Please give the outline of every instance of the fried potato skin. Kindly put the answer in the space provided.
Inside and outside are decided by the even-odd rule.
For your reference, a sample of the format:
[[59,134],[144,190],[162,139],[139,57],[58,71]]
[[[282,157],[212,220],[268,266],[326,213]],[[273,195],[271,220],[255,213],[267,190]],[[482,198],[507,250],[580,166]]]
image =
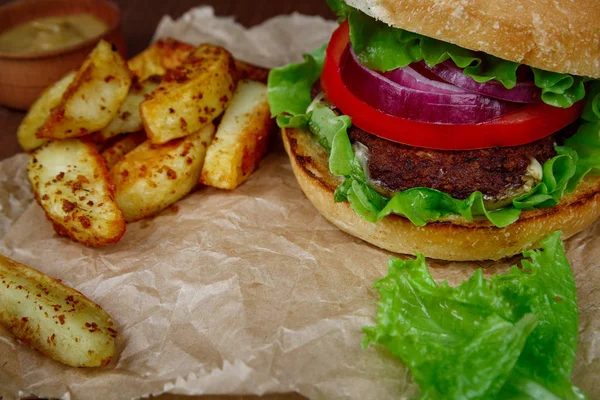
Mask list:
[[188,57],[192,53],[197,49],[197,47],[187,43],[170,38],[158,42],[157,44],[161,50],[161,63],[166,70],[173,69],[181,65]]
[[37,132],[51,114],[51,110],[59,104],[63,95],[76,76],[76,72],[71,72],[46,89],[30,108],[27,114],[19,126],[17,133],[18,141],[24,151],[30,152],[46,143],[48,139],[40,139],[35,136]]
[[206,150],[212,140],[215,130],[214,126],[210,123],[197,133],[159,145],[154,145],[146,141],[123,157],[110,171],[110,176],[116,187],[116,201],[123,212],[128,223],[139,220],[153,215],[165,209],[190,192],[198,182],[204,161]]
[[142,82],[153,76],[164,76],[167,70],[175,68],[181,64],[196,48],[196,47],[184,42],[179,41],[172,38],[165,38],[157,41],[145,50],[128,61],[129,68],[138,78]]
[[230,53],[220,47],[209,45],[202,45],[191,54],[180,66],[167,72],[158,88],[144,101],[140,105],[140,111],[146,132],[150,141],[154,144],[166,143],[170,140],[192,134],[211,122],[220,115],[227,106],[235,89],[237,82],[237,74],[234,60]]
[[255,170],[266,151],[268,135],[273,123],[267,99],[267,87],[258,81],[240,81],[229,106],[225,112],[216,133],[215,138],[208,150],[201,176],[201,183],[222,189],[232,190],[247,180],[251,173]]
[[116,115],[107,126],[103,128],[98,134],[101,141],[105,141],[120,134],[135,132],[142,130],[143,126],[139,110],[140,103],[158,87],[160,80],[150,78],[140,83],[136,77],[134,77],[128,94],[124,101],[121,105]]
[[241,61],[236,59],[235,62],[236,68],[238,75],[239,80],[248,80],[257,81],[262,83],[267,84],[268,76],[271,69],[261,67]]
[[109,170],[122,158],[128,153],[144,142],[147,138],[144,131],[127,134],[102,151],[101,155],[105,161],[106,165]]
[[64,285],[59,281],[24,265],[0,255],[0,323],[12,332],[18,339],[52,359],[74,367],[96,367],[108,365],[114,355],[117,334],[112,318],[97,305],[77,291]]
[[73,81],[67,89],[58,105],[54,107],[49,117],[37,132],[37,138],[58,139],[72,138],[84,136],[103,128],[114,118],[127,95],[131,84],[131,75],[124,61],[108,42],[101,40],[84,62]]
[[129,60],[127,63],[128,67],[133,74],[137,77],[140,82],[142,82],[152,76],[163,76],[167,70],[162,66],[161,57],[162,57],[160,48],[157,45],[158,42],[153,44],[149,47]]
[[122,213],[114,200],[114,191],[109,179],[105,163],[93,144],[76,139],[52,141],[32,153],[28,166],[28,176],[33,188],[36,201],[40,204],[59,235],[66,236],[87,246],[95,247],[118,242],[125,231],[125,221]]
[[[145,50],[128,61],[128,67],[141,83],[152,76],[164,76],[168,69],[173,69],[181,65],[185,60],[196,48],[196,46],[170,38],[158,40]],[[258,81],[266,84],[270,69],[261,67],[236,59],[235,62],[239,80],[245,79]]]

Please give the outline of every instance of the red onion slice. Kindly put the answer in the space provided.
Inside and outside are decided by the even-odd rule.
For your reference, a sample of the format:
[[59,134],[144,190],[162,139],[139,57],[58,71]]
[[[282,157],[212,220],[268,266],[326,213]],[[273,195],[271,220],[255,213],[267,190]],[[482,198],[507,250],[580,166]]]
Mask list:
[[439,81],[432,80],[424,76],[409,66],[403,68],[399,68],[385,73],[383,75],[390,80],[398,84],[407,88],[428,92],[446,93],[455,94],[459,93],[462,94],[467,94],[471,92],[465,90],[441,80]]
[[422,66],[438,77],[451,84],[474,93],[506,101],[518,103],[536,103],[540,101],[541,93],[541,89],[537,88],[532,80],[521,82],[517,82],[516,86],[511,89],[505,88],[503,84],[497,81],[493,80],[483,83],[478,83],[472,78],[464,74],[462,69],[458,67],[450,60],[432,67],[428,67],[424,62]]
[[399,117],[417,121],[441,124],[475,124],[491,120],[518,109],[517,105],[483,96],[459,89],[453,90],[451,86],[429,79],[412,69],[394,73],[393,76],[404,84],[399,84],[378,73],[363,66],[356,57],[352,49],[349,45],[342,56],[340,71],[344,84],[359,98],[371,106],[385,113]]

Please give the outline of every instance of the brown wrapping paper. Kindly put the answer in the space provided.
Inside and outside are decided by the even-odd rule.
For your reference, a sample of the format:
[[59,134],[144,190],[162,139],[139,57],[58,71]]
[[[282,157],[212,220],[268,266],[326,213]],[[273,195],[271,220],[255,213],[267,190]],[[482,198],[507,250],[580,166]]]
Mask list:
[[[185,394],[254,394],[298,392],[312,399],[407,399],[418,393],[407,369],[382,348],[360,349],[361,326],[373,324],[379,297],[371,288],[375,280],[385,274],[390,254],[344,234],[319,215],[298,187],[281,144],[276,139],[272,151],[248,182],[232,193],[204,187],[153,219],[130,224],[120,244],[94,250],[57,236],[39,208],[32,200],[25,172],[27,155],[19,155],[0,163],[0,252],[64,281],[94,300],[112,315],[120,333],[116,360],[105,369],[73,369],[51,361],[14,340],[8,331],[0,328],[0,394],[7,399],[28,395],[78,399],[127,399],[162,393]],[[324,20],[296,15],[276,18],[249,30],[225,18],[215,18],[210,8],[198,8],[176,21],[164,18],[155,37],[172,36],[194,43],[205,41],[226,45],[237,57],[269,67],[298,59],[301,54],[325,42],[335,25]],[[600,222],[568,241],[568,255],[574,270],[579,293],[580,315],[580,342],[574,380],[591,398],[600,398],[600,349],[598,345],[600,319]],[[434,277],[457,283],[478,267],[485,266],[487,275],[505,269],[508,263],[456,263],[430,262]]]

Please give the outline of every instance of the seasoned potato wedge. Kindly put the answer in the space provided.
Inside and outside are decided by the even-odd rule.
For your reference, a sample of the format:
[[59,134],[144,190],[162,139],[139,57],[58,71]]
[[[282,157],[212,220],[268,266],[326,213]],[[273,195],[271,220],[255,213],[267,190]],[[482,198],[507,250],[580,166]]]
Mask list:
[[156,42],[146,49],[129,60],[127,63],[129,69],[138,79],[141,82],[152,76],[161,76],[165,74],[166,70],[162,65],[161,59],[162,57],[160,48]]
[[267,97],[267,87],[259,82],[243,80],[239,82],[230,104],[224,114],[213,141],[207,152],[206,158],[201,175],[201,183],[223,189],[234,189],[246,180],[257,167],[266,150],[268,135],[272,122]]
[[208,124],[221,114],[229,102],[237,82],[237,77],[234,60],[230,53],[220,47],[209,45],[202,45],[188,57],[181,66],[168,71],[158,88],[139,106],[145,130],[152,144],[166,143],[170,140],[192,134]]
[[102,151],[101,155],[105,161],[108,169],[110,170],[121,158],[141,144],[147,139],[145,132],[137,132],[126,135]]
[[180,65],[197,47],[191,45],[171,38],[159,40],[141,53],[132,58],[128,63],[129,69],[137,76],[140,81],[144,81],[152,76],[162,76],[166,74],[167,69],[173,69]]
[[139,105],[145,98],[157,88],[159,84],[159,80],[149,79],[141,83],[137,82],[137,78],[133,80],[129,93],[119,109],[114,119],[98,133],[103,140],[109,139],[123,133],[128,133],[140,131],[143,127],[141,117],[139,111]]
[[24,265],[0,255],[0,322],[24,343],[39,351],[50,358],[73,367],[96,367],[108,365],[115,352],[115,342],[117,335],[112,318],[101,308],[79,292],[62,284],[61,282]]
[[181,65],[188,57],[191,54],[197,49],[197,47],[187,43],[176,40],[172,38],[166,38],[168,39],[158,41],[157,44],[161,50],[161,63],[166,70],[173,69]]
[[32,153],[28,167],[28,177],[33,187],[36,200],[42,207],[58,234],[69,237],[88,246],[99,246],[117,242],[125,232],[125,221],[121,212],[114,200],[113,189],[108,179],[108,174],[104,161],[93,144],[76,139],[52,141]]
[[113,50],[109,43],[102,40],[88,56],[73,81],[69,86],[58,105],[52,111],[49,117],[37,133],[38,138],[60,139],[84,136],[105,127],[115,117],[129,90],[131,83],[131,75],[124,61],[116,50]]
[[239,80],[245,79],[255,81],[261,82],[267,85],[267,81],[270,70],[269,69],[253,65],[239,60],[235,60],[236,68]]
[[34,150],[47,142],[47,139],[40,139],[36,137],[36,133],[50,115],[52,109],[59,104],[68,87],[76,76],[76,72],[71,72],[45,90],[30,108],[18,129],[17,134],[19,143],[24,150],[29,152]]
[[116,186],[116,201],[123,212],[127,221],[135,221],[155,214],[171,205],[191,191],[198,181],[206,153],[206,149],[212,140],[215,129],[213,125],[209,124],[195,134],[160,145],[152,145],[148,140],[123,157],[110,171],[110,175]]

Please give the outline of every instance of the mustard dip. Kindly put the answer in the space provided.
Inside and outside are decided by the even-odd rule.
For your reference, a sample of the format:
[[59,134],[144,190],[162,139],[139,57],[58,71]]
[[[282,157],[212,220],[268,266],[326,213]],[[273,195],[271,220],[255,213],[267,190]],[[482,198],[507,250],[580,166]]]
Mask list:
[[17,54],[22,53],[41,52],[74,46],[87,40],[100,35],[108,29],[108,25],[103,21],[91,13],[78,14],[50,17],[44,17],[27,22],[0,33],[0,52]]

